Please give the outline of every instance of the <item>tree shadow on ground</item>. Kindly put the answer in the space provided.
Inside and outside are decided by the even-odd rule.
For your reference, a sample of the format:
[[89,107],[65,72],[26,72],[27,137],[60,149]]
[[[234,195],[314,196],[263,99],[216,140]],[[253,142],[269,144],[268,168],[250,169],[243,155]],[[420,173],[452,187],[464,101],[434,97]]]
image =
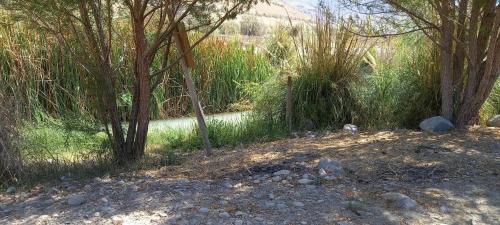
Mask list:
[[[486,129],[466,132],[459,131],[448,134],[427,134],[408,130],[364,133],[357,135],[336,133],[316,138],[302,138],[285,140],[216,152],[213,158],[206,158],[200,153],[195,153],[180,166],[169,166],[158,170],[127,174],[107,179],[61,184],[55,187],[57,192],[49,188],[28,193],[15,203],[1,202],[0,223],[19,223],[32,224],[46,220],[55,223],[110,223],[113,216],[123,217],[125,221],[138,224],[232,224],[240,220],[254,224],[276,223],[281,224],[333,224],[343,222],[355,224],[426,224],[439,222],[451,224],[476,223],[493,224],[498,221],[500,198],[498,186],[500,129]],[[316,165],[323,156],[341,161],[345,171],[345,177],[336,181],[316,180],[314,187],[298,184],[297,180],[304,174],[317,175]],[[397,192],[405,194],[417,201],[419,208],[413,211],[398,210],[387,206],[381,196],[388,192]],[[270,181],[272,173],[286,168],[297,175],[286,184]],[[69,206],[66,202],[67,194],[80,193],[87,201],[81,206]],[[261,184],[254,183],[255,177],[267,176]],[[208,213],[199,211],[204,207],[208,208]],[[226,182],[236,186],[228,189]]]

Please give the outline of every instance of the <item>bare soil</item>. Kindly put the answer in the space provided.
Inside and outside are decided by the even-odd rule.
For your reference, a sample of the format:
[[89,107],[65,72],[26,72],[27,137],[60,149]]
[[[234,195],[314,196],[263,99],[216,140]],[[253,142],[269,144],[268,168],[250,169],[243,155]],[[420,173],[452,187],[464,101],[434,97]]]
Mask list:
[[[431,134],[407,130],[372,132],[363,132],[355,135],[342,132],[290,139],[238,148],[218,151],[214,157],[206,158],[201,152],[192,154],[181,165],[113,177],[95,178],[84,182],[65,180],[53,186],[41,185],[29,191],[0,195],[0,224],[221,224],[500,224],[500,129],[486,128],[474,128],[467,131],[457,131],[445,134]],[[322,157],[340,161],[344,169],[344,177],[331,181],[321,179],[318,175],[317,164]],[[390,192],[402,193],[415,200],[419,206],[415,209],[409,210],[391,207],[381,196]],[[85,201],[80,205],[69,205],[67,198],[77,193]],[[272,173],[282,170],[289,170],[292,174],[277,178]],[[297,181],[306,176],[315,181],[306,185]]]

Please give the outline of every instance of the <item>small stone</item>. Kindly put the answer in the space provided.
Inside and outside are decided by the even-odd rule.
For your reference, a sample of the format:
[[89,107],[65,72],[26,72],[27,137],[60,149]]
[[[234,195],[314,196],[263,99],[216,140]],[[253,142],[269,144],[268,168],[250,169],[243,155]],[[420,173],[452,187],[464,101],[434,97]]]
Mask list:
[[332,176],[339,177],[342,175],[343,171],[343,169],[340,162],[338,161],[327,158],[321,158],[318,167],[320,176]]
[[104,197],[100,199],[101,202],[105,204],[108,204],[109,202],[110,201],[106,198]]
[[274,199],[275,197],[275,195],[271,193],[272,194],[270,194],[267,196],[271,199]]
[[294,201],[292,204],[297,207],[304,207],[304,203],[303,203],[299,201]]
[[230,214],[227,212],[221,212],[220,214],[219,212],[219,217],[223,218],[227,218],[225,219],[230,218]]
[[298,180],[298,183],[301,184],[305,185],[313,183],[314,181],[310,179],[303,178],[303,179]]
[[270,209],[274,207],[275,205],[275,203],[271,201],[268,201],[264,203],[263,208],[266,209]]
[[240,211],[236,211],[235,216],[241,216],[245,214],[244,212]]
[[230,182],[229,180],[225,180],[222,184],[222,186],[224,186],[226,188],[233,188],[233,186]]
[[243,225],[243,220],[235,220],[234,225]]
[[282,179],[282,177],[280,176],[274,176],[272,179],[273,182],[280,182]]
[[50,216],[48,215],[42,215],[38,218],[39,222],[48,222],[50,220]]
[[114,216],[113,215],[112,220],[113,225],[122,225],[124,222],[123,218],[116,216]]
[[406,195],[400,193],[390,192],[392,193],[387,193],[383,195],[383,196],[386,201],[386,203],[392,207],[399,209],[408,210],[415,209],[417,206],[417,202]]
[[11,194],[17,193],[16,192],[16,188],[12,186],[8,188],[7,187],[6,193]]
[[275,176],[287,176],[292,172],[289,170],[282,170],[278,171],[272,174]]
[[327,176],[327,172],[322,168],[319,169],[319,174],[321,177],[326,176]]
[[136,185],[131,185],[129,188],[129,190],[134,191],[132,192],[137,192],[140,188]]
[[67,200],[67,203],[72,206],[77,206],[83,204],[85,202],[85,198],[84,200],[83,196],[76,194],[72,194],[74,195],[70,195]]
[[286,211],[288,208],[286,204],[285,204],[280,203],[276,205],[276,208],[281,211]]
[[306,185],[306,189],[312,190],[310,189],[314,189],[317,187],[314,185]]
[[208,213],[209,211],[209,209],[205,207],[202,208],[201,209],[200,207],[199,212],[204,213]]
[[261,181],[258,179],[251,181],[255,184],[259,184]]
[[119,185],[124,185],[125,183],[125,181],[121,180],[116,183]]

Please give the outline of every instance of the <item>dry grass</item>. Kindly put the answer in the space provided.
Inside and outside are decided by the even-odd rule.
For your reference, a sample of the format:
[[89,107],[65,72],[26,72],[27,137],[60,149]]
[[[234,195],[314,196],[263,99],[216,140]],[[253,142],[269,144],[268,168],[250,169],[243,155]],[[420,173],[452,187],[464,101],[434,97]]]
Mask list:
[[190,155],[181,166],[165,167],[160,171],[163,176],[202,179],[219,179],[260,164],[278,164],[291,159],[302,157],[309,167],[314,167],[320,158],[327,157],[341,161],[347,169],[349,177],[364,183],[378,182],[382,180],[405,181],[433,178],[444,180],[461,177],[497,174],[500,170],[498,163],[500,156],[500,129],[486,128],[481,128],[468,131],[457,131],[447,134],[429,134],[407,130],[393,131],[370,132],[353,135],[340,132],[317,138],[303,138],[282,140],[269,143],[252,145],[246,148],[239,148],[223,151],[217,151],[215,156],[210,158],[205,157],[201,152]]

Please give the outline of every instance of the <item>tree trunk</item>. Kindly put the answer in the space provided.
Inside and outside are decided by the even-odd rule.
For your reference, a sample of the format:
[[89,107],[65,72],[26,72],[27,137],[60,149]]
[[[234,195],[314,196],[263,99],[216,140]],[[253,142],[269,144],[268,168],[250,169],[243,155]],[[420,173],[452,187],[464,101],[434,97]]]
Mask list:
[[441,92],[442,96],[441,115],[449,120],[453,120],[453,86],[454,82],[453,69],[453,41],[452,37],[454,30],[453,24],[450,19],[451,11],[449,4],[444,3],[442,7],[442,11],[440,14],[442,20],[441,37]]

